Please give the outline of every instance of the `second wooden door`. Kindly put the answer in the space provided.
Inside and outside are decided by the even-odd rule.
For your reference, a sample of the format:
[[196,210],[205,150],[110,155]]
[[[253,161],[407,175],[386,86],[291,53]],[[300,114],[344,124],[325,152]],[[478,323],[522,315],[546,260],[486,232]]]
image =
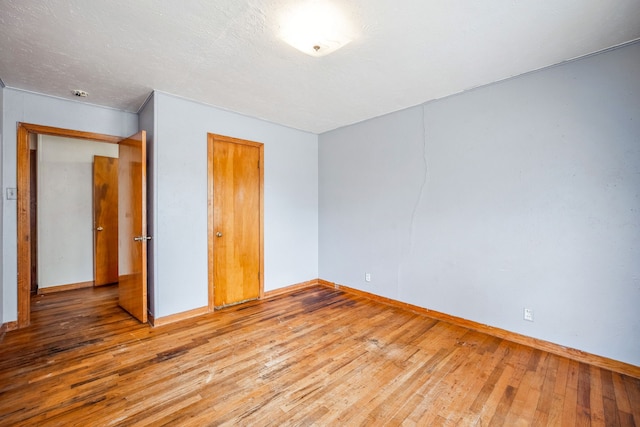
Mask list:
[[93,172],[94,186],[93,196],[94,200],[94,286],[99,286],[118,282],[118,159],[104,156],[94,156]]
[[210,250],[212,250],[212,274],[214,302],[215,307],[221,307],[259,298],[262,291],[262,167],[263,145],[259,143],[214,135],[209,135],[209,162],[210,190],[213,200],[213,210],[210,214]]

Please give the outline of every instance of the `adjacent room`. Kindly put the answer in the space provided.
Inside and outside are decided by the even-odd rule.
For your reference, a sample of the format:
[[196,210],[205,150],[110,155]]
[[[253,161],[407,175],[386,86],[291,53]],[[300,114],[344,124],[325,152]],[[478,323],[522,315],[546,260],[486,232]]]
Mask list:
[[640,115],[640,4],[637,0],[475,1],[294,0],[109,2],[8,0],[0,2],[0,177],[2,181],[0,235],[0,425],[609,425],[640,426]]

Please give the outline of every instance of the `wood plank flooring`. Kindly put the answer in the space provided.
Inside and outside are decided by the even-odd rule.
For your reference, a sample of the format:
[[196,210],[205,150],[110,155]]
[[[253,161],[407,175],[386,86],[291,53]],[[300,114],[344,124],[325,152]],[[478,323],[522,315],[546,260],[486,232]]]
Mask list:
[[301,290],[262,301],[256,301],[154,329],[139,323],[117,307],[117,289],[112,286],[33,296],[32,303],[32,324],[29,328],[5,333],[0,339],[0,426],[98,426],[121,425],[183,426],[228,425],[266,426],[301,425],[358,426],[363,425],[446,426],[640,426],[640,380],[574,361],[321,286]]

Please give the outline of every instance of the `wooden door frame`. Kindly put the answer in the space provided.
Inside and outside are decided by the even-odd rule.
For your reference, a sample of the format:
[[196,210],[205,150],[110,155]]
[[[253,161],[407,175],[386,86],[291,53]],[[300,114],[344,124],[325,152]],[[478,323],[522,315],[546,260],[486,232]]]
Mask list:
[[30,243],[31,239],[30,226],[30,153],[29,138],[31,134],[47,135],[117,144],[123,138],[115,136],[25,123],[20,122],[17,126],[17,139],[16,143],[17,157],[17,293],[18,310],[17,328],[23,328],[30,325],[30,304],[31,258]]
[[214,241],[213,237],[214,229],[214,194],[213,171],[213,150],[215,140],[231,143],[251,146],[259,149],[259,177],[260,181],[259,186],[260,209],[259,216],[259,226],[260,230],[259,243],[259,267],[260,271],[259,280],[259,299],[264,298],[264,144],[257,142],[230,137],[211,133],[207,133],[207,168],[208,198],[207,202],[208,210],[208,231],[207,235],[208,247],[208,309],[210,313],[214,311],[214,282],[213,278],[214,274],[213,266],[214,262]]

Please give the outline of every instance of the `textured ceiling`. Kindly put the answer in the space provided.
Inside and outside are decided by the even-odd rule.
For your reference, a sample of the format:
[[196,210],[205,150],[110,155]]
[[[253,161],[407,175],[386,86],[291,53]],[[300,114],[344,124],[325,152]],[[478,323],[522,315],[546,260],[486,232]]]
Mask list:
[[330,55],[319,58],[310,57],[290,47],[278,38],[280,16],[301,0],[106,0],[0,0],[0,77],[7,86],[72,99],[71,90],[78,88],[90,92],[86,102],[136,112],[153,89],[162,91],[314,133],[319,133],[567,60],[640,38],[640,0],[334,0],[352,24],[357,37],[347,46]]

